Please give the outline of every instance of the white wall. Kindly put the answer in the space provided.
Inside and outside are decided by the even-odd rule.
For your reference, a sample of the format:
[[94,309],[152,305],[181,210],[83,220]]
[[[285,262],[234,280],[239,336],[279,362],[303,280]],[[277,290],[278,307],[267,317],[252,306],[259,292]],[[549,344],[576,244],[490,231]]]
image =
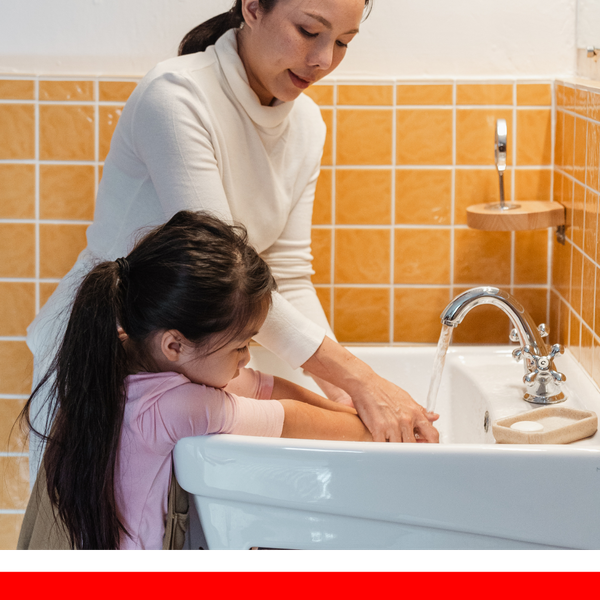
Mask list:
[[582,48],[593,47],[600,48],[600,0],[578,0],[577,29],[577,47]]
[[[406,78],[487,77],[515,76],[526,77],[569,76],[575,73],[576,54],[575,50],[576,0],[405,0],[374,0],[374,8],[335,75],[341,76],[380,75]],[[141,75],[162,59],[175,55],[178,43],[184,33],[205,19],[229,8],[232,0],[0,0],[0,73],[32,74]]]

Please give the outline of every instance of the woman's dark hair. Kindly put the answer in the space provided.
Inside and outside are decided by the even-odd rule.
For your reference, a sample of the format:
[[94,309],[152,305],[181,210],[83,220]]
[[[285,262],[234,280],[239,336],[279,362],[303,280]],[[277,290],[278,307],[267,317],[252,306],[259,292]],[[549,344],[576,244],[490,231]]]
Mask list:
[[[269,307],[275,282],[268,267],[249,244],[244,227],[228,225],[204,213],[181,211],[164,224],[146,234],[126,258],[100,263],[86,276],[76,294],[64,338],[48,372],[30,397],[21,415],[28,428],[47,442],[43,463],[49,496],[68,532],[72,547],[79,549],[115,549],[119,547],[120,535],[127,532],[116,510],[114,473],[126,398],[125,382],[131,363],[144,364],[146,342],[153,333],[162,330],[177,330],[189,341],[212,352],[214,344],[209,341],[217,334],[219,346],[243,333]],[[50,433],[39,433],[32,426],[28,415],[32,401],[46,383],[49,387],[50,423],[54,419]],[[119,324],[127,335],[127,353],[117,333]]]
[[[234,28],[239,28],[244,21],[242,13],[242,0],[235,0],[234,4],[230,10],[220,14],[200,24],[187,33],[182,40],[179,46],[178,55],[190,54],[204,51],[209,45],[214,45],[219,38],[228,30]],[[269,13],[280,0],[259,0],[259,6],[263,13]],[[365,0],[366,17],[372,6],[372,0]]]

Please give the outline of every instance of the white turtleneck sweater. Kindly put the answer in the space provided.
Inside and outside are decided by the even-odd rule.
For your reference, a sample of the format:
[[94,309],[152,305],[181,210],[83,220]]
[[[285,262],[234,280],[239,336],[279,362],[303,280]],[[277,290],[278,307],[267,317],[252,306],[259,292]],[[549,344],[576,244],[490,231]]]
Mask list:
[[257,340],[296,368],[307,360],[318,348],[327,332],[333,337],[309,277],[312,272],[310,247],[312,207],[326,130],[318,108],[305,94],[293,101],[265,108],[251,88],[237,50],[236,30],[230,30],[204,52],[178,57],[160,63],[144,77],[128,101],[114,133],[98,192],[94,220],[87,232],[88,245],[31,326],[27,342],[34,353],[38,370],[44,363],[45,350],[54,351],[66,320],[64,309],[70,304],[77,284],[95,262],[127,256],[141,230],[163,223],[179,210],[207,210],[226,221],[245,224],[250,242],[270,266],[280,289]]

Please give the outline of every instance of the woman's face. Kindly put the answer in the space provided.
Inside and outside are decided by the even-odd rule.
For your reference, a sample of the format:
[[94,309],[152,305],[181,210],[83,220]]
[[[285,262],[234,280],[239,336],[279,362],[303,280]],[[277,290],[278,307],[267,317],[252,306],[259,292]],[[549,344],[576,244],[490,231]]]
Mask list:
[[250,85],[264,105],[268,105],[276,98],[282,101],[292,101],[305,89],[334,70],[344,57],[348,44],[358,32],[364,8],[364,0],[280,0],[268,14],[260,10],[258,0],[244,0],[245,24],[238,37],[239,52],[247,73]]

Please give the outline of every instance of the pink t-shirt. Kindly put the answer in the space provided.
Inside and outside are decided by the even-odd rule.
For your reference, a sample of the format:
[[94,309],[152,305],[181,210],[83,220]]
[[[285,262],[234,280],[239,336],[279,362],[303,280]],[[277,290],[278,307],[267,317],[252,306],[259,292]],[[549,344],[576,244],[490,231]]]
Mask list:
[[126,378],[127,399],[115,472],[115,494],[120,517],[131,537],[122,534],[120,549],[162,549],[171,472],[171,453],[178,440],[185,437],[221,433],[277,437],[281,435],[285,410],[280,402],[270,399],[273,387],[273,377],[250,369],[242,369],[239,375],[222,390],[193,383],[183,375],[172,372],[135,374]]

